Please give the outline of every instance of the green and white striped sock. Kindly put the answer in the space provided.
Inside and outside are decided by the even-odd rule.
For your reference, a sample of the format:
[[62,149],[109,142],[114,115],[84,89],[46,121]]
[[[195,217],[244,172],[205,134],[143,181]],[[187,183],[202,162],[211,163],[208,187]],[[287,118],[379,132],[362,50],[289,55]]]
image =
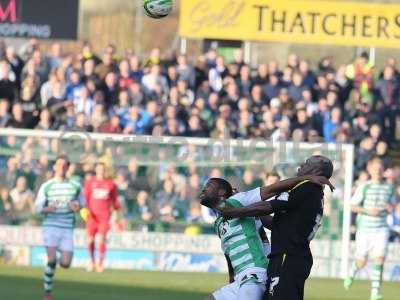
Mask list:
[[380,295],[381,284],[382,282],[383,265],[381,264],[374,264],[373,267],[371,278],[371,296],[375,296]]
[[43,279],[44,283],[44,289],[46,293],[51,293],[53,288],[53,278],[55,273],[56,265],[56,261],[51,261],[53,262],[48,262],[48,263],[45,268]]

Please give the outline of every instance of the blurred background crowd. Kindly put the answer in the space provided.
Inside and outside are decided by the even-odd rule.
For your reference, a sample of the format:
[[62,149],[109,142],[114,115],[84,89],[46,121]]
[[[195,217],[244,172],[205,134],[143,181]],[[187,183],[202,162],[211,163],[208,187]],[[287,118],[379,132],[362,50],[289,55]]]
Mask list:
[[[91,132],[114,134],[200,137],[246,139],[262,139],[274,141],[349,143],[356,146],[354,163],[356,184],[369,179],[365,169],[368,159],[375,155],[381,158],[385,165],[384,178],[395,185],[400,177],[400,168],[395,168],[400,137],[400,75],[395,58],[388,58],[383,69],[376,69],[367,54],[363,53],[345,65],[336,65],[333,57],[323,57],[317,65],[312,66],[296,54],[289,55],[285,66],[271,60],[254,68],[244,62],[242,50],[237,50],[232,61],[226,61],[212,48],[202,55],[192,58],[174,53],[163,53],[156,47],[145,57],[138,57],[129,49],[121,51],[113,45],[107,46],[102,53],[94,53],[90,44],[86,43],[74,53],[67,53],[58,42],[45,49],[36,39],[17,49],[2,42],[0,46],[0,127]],[[212,175],[239,178],[236,185],[242,190],[273,182],[281,176],[274,170],[258,170],[247,168],[203,168],[199,170],[196,166],[178,167],[172,164],[162,167],[145,167],[132,158],[123,167],[115,168],[112,172],[119,191],[127,226],[137,226],[152,230],[184,229],[188,223],[210,223],[213,215],[199,206],[196,197],[204,180]],[[0,137],[0,223],[34,223],[33,204],[36,192],[41,183],[51,176],[51,155],[44,154],[35,159],[29,150],[32,140],[22,140]],[[70,175],[81,181],[91,174],[93,163],[71,164]],[[400,189],[397,189],[397,208],[391,217],[392,226],[400,226]],[[98,151],[99,157],[107,155],[107,151]],[[339,204],[333,205],[337,210],[341,209]]]

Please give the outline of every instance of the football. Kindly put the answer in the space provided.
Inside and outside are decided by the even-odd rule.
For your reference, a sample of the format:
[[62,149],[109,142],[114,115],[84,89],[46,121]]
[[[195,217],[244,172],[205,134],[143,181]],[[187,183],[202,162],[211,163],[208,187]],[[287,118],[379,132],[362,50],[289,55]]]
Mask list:
[[166,17],[171,11],[173,7],[173,1],[171,0],[144,0],[144,8],[146,15],[147,15],[152,18],[158,19]]

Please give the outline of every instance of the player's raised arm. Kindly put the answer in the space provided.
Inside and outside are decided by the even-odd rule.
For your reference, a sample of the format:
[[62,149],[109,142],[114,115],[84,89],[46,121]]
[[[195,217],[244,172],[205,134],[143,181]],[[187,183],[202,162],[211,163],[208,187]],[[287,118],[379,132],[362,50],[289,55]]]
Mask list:
[[[276,199],[269,201],[263,201],[252,204],[248,206],[238,208],[230,206],[226,206],[220,210],[224,217],[228,219],[234,218],[253,217],[259,217],[269,215],[273,213],[287,209],[288,202],[287,199]],[[309,181],[317,184],[323,186],[328,184],[331,189],[335,188],[333,186],[327,178],[322,176],[311,176],[307,175],[305,176],[300,176],[282,181],[272,185],[261,188],[260,192],[261,194],[261,199],[264,200],[268,199],[276,195],[284,192],[294,188],[295,186],[304,181]]]
[[297,185],[304,181],[310,181],[314,183],[318,184],[322,186],[328,185],[332,191],[334,188],[333,186],[327,178],[323,176],[317,176],[303,175],[305,176],[300,176],[293,178],[287,179],[268,186],[262,187],[260,192],[262,200],[266,200],[279,194],[292,189]]

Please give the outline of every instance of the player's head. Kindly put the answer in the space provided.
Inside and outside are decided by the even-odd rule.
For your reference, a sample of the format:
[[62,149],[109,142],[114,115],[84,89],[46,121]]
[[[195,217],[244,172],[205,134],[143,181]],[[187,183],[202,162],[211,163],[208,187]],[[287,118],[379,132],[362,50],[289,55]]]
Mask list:
[[53,167],[53,170],[56,177],[66,177],[66,174],[68,170],[70,163],[67,156],[65,155],[60,155],[56,157]]
[[97,162],[95,166],[95,173],[97,178],[105,178],[106,172],[106,167],[104,163],[102,162]]
[[301,164],[298,170],[298,175],[301,176],[306,175],[310,175],[323,176],[329,179],[332,176],[333,172],[333,165],[332,161],[328,158],[320,155],[314,155],[316,156],[312,156],[306,160],[303,164]]
[[276,183],[280,181],[280,176],[279,174],[275,172],[272,172],[267,175],[265,185],[268,186]]
[[230,183],[224,179],[220,178],[210,178],[204,187],[200,195],[200,200],[201,204],[207,207],[211,208],[215,208],[228,198],[233,195],[233,189]]
[[384,169],[384,166],[382,161],[379,157],[373,156],[375,157],[370,158],[367,165],[367,170],[372,180],[379,181],[381,180]]

